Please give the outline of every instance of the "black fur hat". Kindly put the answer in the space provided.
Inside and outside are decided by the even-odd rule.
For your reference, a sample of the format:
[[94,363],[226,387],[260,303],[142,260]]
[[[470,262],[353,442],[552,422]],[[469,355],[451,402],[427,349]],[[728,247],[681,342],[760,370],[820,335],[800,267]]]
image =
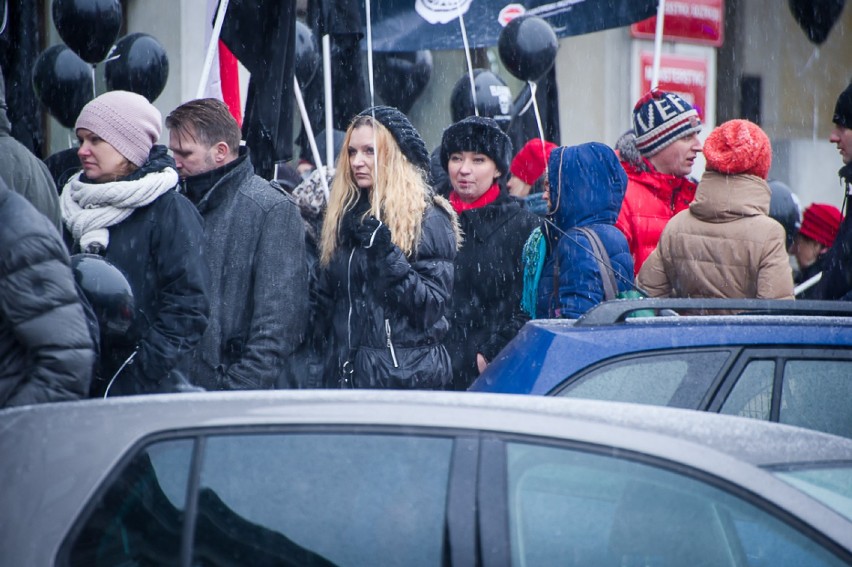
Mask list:
[[359,113],[358,117],[371,116],[389,130],[399,146],[401,151],[409,161],[427,175],[430,169],[429,165],[430,161],[428,150],[421,136],[411,123],[405,114],[395,108],[387,106],[373,106]]
[[509,167],[513,154],[513,150],[511,140],[499,127],[495,120],[487,117],[469,116],[449,126],[443,133],[440,154],[441,164],[446,172],[448,166],[449,158],[452,153],[466,151],[481,153],[492,159],[503,176],[509,172]]

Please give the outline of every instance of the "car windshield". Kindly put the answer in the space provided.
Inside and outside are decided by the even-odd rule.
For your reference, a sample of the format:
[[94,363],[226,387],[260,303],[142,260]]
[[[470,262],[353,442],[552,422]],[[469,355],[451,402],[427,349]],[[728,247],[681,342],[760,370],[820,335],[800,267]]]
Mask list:
[[817,466],[792,470],[785,470],[773,471],[779,478],[790,484],[823,503],[847,518],[852,519],[852,463],[846,463],[839,465],[833,463],[831,466]]

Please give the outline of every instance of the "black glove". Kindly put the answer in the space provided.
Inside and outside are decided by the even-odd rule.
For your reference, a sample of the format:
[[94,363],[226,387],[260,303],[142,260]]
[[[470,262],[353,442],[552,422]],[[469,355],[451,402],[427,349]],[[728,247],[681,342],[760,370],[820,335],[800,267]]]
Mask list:
[[388,251],[391,245],[391,233],[387,226],[377,219],[373,217],[369,217],[361,223],[357,223],[353,215],[353,226],[350,231],[356,244],[377,253]]

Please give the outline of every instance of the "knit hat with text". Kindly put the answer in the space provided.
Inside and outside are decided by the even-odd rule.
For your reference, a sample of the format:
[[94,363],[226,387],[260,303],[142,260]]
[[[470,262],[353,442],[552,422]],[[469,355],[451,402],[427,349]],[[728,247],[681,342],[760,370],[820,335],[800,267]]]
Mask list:
[[840,210],[830,204],[814,203],[805,209],[801,226],[798,233],[817,242],[829,248],[833,245],[843,218]]
[[84,106],[76,121],[75,130],[81,128],[89,130],[104,140],[131,162],[140,167],[147,161],[150,150],[160,137],[162,117],[160,113],[145,97],[132,92],[116,90],[107,92],[95,98]]
[[528,141],[515,156],[510,165],[510,170],[513,176],[518,178],[528,185],[532,185],[541,177],[545,170],[546,163],[551,150],[558,146],[554,143],[547,141],[542,142],[540,138],[535,138]]
[[726,122],[714,129],[710,134],[704,144],[703,151],[706,159],[707,169],[728,175],[749,174],[766,179],[771,165],[772,151],[770,142],[767,136],[759,126],[747,120],[741,119],[735,119]]
[[653,90],[643,96],[636,104],[633,111],[633,126],[636,136],[636,147],[644,157],[651,157],[679,139],[700,132],[702,123],[697,112],[691,105],[676,94],[657,90]]

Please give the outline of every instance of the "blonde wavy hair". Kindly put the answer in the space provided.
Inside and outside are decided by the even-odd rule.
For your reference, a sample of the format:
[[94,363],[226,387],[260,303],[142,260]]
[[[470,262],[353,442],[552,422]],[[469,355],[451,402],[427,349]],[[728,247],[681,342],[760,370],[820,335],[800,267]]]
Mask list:
[[410,258],[420,241],[423,216],[431,199],[431,191],[425,180],[425,173],[415,166],[405,157],[389,130],[370,116],[361,116],[356,118],[347,130],[336,167],[336,173],[330,192],[329,202],[322,229],[320,244],[321,251],[320,258],[321,265],[327,266],[340,243],[341,224],[345,215],[358,201],[361,191],[353,177],[348,151],[352,134],[355,129],[366,126],[374,129],[376,165],[373,172],[373,186],[369,191],[370,209],[364,216],[374,216],[388,226],[394,243]]

